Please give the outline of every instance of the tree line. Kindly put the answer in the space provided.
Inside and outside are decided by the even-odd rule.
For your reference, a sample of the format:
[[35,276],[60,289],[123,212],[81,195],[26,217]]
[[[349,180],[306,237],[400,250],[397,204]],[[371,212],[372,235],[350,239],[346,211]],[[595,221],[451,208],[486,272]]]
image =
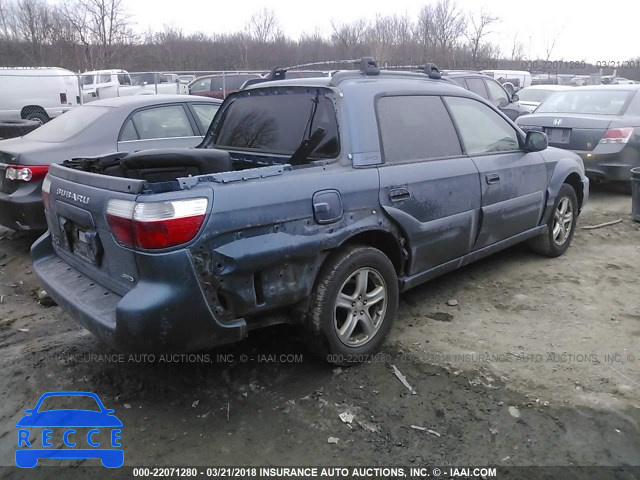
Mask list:
[[[510,68],[521,69],[525,59],[524,46],[516,36],[506,51],[490,41],[492,33],[502,19],[484,10],[474,14],[464,11],[452,0],[436,0],[424,5],[416,16],[402,15],[379,15],[371,20],[362,19],[344,23],[332,22],[330,35],[322,34],[319,30],[302,34],[297,40],[288,37],[274,11],[265,8],[251,15],[243,30],[230,33],[203,32],[187,33],[176,27],[167,27],[162,31],[137,32],[122,0],[65,0],[55,3],[45,0],[0,0],[0,66],[58,66],[78,71],[106,68],[122,68],[132,71],[184,71],[268,69],[274,66],[288,66],[340,59],[353,59],[372,55],[381,65],[400,66],[416,66],[432,61],[442,68]],[[546,41],[545,61],[552,60],[557,38]]]

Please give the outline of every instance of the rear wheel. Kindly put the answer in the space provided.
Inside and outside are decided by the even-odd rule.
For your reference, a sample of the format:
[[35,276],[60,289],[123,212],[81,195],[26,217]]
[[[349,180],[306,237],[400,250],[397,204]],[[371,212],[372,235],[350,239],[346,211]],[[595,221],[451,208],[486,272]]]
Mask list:
[[368,355],[375,353],[381,345],[389,331],[396,316],[399,295],[396,272],[390,260],[380,251],[374,248],[365,246],[349,246],[330,257],[321,270],[306,317],[305,334],[306,343],[313,352],[324,357],[331,363],[345,365],[363,362]]
[[34,111],[36,112],[31,112],[26,114],[25,117],[26,120],[31,120],[37,122],[41,125],[49,121],[50,119],[48,115],[44,112],[38,111]]
[[547,231],[532,239],[529,244],[532,249],[537,253],[550,257],[556,257],[562,255],[569,247],[573,237],[577,223],[578,207],[577,197],[575,191],[571,185],[567,184],[563,184],[559,192],[554,205],[553,213],[547,224]]

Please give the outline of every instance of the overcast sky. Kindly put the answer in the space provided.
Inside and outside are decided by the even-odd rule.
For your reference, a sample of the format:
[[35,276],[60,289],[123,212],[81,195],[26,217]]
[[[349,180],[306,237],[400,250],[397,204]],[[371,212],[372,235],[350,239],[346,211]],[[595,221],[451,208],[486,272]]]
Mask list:
[[[557,38],[552,58],[570,61],[613,61],[626,60],[640,56],[640,0],[612,0],[604,2],[592,2],[588,0],[457,0],[457,5],[466,12],[478,11],[482,7],[492,14],[501,17],[501,22],[495,26],[490,40],[500,45],[503,54],[510,54],[515,35],[523,45],[525,58],[545,58],[545,46]],[[243,29],[252,13],[266,7],[274,10],[287,35],[296,38],[302,33],[317,29],[326,34],[330,33],[332,20],[340,23],[362,18],[374,18],[376,14],[407,14],[414,18],[427,0],[300,0],[296,1],[284,0],[244,0],[240,1],[216,0],[191,0],[187,2],[172,0],[126,0],[126,5],[141,32],[149,28],[160,31],[166,24],[181,28],[186,32],[201,31],[207,33],[236,31]]]

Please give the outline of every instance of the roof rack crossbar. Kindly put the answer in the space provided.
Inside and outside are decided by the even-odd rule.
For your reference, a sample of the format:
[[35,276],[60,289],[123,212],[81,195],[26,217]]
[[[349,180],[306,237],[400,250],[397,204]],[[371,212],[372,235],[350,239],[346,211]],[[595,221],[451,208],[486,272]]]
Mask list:
[[360,71],[364,74],[368,76],[374,76],[380,74],[380,69],[373,57],[363,57],[360,61]]

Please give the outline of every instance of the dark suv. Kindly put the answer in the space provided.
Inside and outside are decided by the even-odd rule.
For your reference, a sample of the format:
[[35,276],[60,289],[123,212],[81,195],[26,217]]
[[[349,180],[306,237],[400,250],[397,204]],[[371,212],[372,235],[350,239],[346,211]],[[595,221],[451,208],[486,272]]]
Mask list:
[[85,327],[116,348],[137,351],[189,351],[237,341],[253,329],[285,321],[302,327],[308,347],[338,364],[360,361],[380,347],[396,316],[400,292],[519,242],[529,241],[534,250],[552,258],[566,252],[575,231],[578,215],[588,196],[588,183],[580,157],[563,149],[547,148],[546,134],[534,130],[526,135],[488,101],[441,78],[434,66],[421,73],[380,71],[371,59],[363,59],[360,71],[341,72],[329,77],[273,81],[256,84],[229,96],[218,111],[202,144],[198,148],[142,151],[122,157],[80,159],[52,167],[42,186],[49,230],[32,248],[35,271],[52,297]]
[[480,73],[469,71],[444,71],[443,76],[470,91],[490,102],[508,116],[511,120],[515,120],[520,116],[530,113],[528,109],[518,104],[518,94],[510,95],[499,82],[488,76]]

